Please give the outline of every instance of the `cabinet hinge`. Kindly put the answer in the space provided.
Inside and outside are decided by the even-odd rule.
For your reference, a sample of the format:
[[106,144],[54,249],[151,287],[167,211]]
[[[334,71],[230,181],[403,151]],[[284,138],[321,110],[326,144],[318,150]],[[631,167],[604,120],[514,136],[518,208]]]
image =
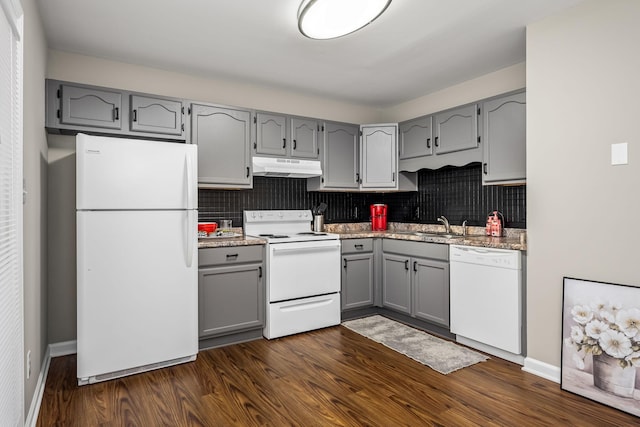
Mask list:
[[480,115],[481,113],[481,109],[479,106],[477,109],[477,115]]
[[61,114],[59,108],[56,112],[56,114],[57,118],[61,118]]
[[57,91],[57,97],[58,99],[61,98],[61,92],[59,88]]
[[257,142],[254,142],[253,147],[255,149],[257,149]]
[[181,126],[181,130],[184,131],[184,122]]
[[324,177],[321,177],[321,182],[324,183],[325,182]]
[[317,155],[319,155],[319,148],[317,148]]
[[481,141],[481,136],[478,136],[477,139],[478,145]]
[[184,107],[185,106],[181,107],[181,114],[185,115],[184,114]]
[[253,118],[253,123],[256,124],[257,122],[257,118],[255,115]]
[[188,115],[191,115],[191,107],[188,107],[187,112]]
[[322,132],[324,132],[325,128],[324,129],[324,124],[321,128]]
[[318,123],[317,127],[317,131],[320,132],[320,126]]
[[363,135],[363,134],[361,130],[359,132],[360,137],[361,136]]

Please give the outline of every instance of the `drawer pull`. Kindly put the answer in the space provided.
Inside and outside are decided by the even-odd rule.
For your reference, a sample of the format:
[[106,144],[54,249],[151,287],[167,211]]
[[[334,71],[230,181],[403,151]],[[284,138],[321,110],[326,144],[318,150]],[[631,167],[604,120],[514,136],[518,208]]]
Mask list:
[[227,260],[231,260],[232,259],[234,260],[238,258],[238,254],[237,253],[235,254],[227,254],[226,256]]
[[364,248],[362,244],[355,244],[354,246],[356,250],[362,250]]

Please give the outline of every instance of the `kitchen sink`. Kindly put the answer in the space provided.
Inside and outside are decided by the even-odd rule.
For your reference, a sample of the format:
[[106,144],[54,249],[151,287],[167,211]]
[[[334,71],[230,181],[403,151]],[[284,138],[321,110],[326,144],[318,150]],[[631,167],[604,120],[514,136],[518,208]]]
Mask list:
[[422,237],[440,237],[444,238],[463,237],[461,236],[445,233],[431,232],[411,231],[400,231],[395,234],[412,235]]

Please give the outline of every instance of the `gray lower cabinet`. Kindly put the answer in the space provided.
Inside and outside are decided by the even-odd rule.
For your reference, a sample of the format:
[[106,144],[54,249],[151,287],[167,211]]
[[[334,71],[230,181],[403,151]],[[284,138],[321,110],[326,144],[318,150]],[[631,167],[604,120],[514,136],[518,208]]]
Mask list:
[[399,124],[399,160],[403,160],[418,157],[429,156],[433,154],[432,119],[431,115],[415,119],[405,122]]
[[486,101],[482,104],[483,116],[484,121],[483,132],[484,147],[483,152],[483,184],[513,183],[524,183],[526,179],[526,94],[522,92]]
[[130,102],[131,131],[138,132],[145,132],[162,134],[181,135],[184,131],[184,126],[183,117],[184,113],[183,102],[179,100],[171,100],[154,97],[135,95],[131,95]]
[[122,136],[138,138],[185,141],[187,132],[184,125],[184,101],[181,99],[165,97],[116,89],[48,79],[45,82],[45,125],[48,133],[75,134],[81,132],[90,134]]
[[198,277],[199,297],[199,338],[205,338],[220,336],[252,329],[259,329],[264,326],[265,312],[265,290],[263,282],[263,246],[208,248],[199,250],[199,273]]
[[444,327],[449,327],[449,274],[448,245],[442,244],[383,239],[383,270],[382,286],[383,294],[383,306]]
[[327,190],[357,190],[359,186],[359,126],[348,124],[332,122],[325,122],[322,127],[320,149],[323,175],[320,177],[308,178],[307,187],[308,191]]
[[202,188],[252,188],[253,182],[251,171],[251,156],[250,152],[251,136],[251,122],[252,112],[248,110],[236,109],[200,104],[191,104],[191,131],[190,142],[198,145],[198,185]]
[[341,307],[343,311],[357,308],[370,307],[374,306],[374,264],[373,243],[372,239],[350,239],[342,241],[342,265],[341,288]]
[[397,147],[397,125],[393,124],[387,124],[383,125],[365,125],[361,126],[361,147],[360,152],[361,178],[361,189],[374,190],[379,189],[383,190],[398,189],[397,172],[398,168]]

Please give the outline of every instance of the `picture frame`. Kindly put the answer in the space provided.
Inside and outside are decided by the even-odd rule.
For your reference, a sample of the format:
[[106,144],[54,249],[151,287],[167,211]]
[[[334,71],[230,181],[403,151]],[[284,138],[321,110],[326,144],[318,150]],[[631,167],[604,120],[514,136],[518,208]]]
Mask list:
[[565,277],[563,283],[561,373],[561,389],[640,417],[640,287]]

